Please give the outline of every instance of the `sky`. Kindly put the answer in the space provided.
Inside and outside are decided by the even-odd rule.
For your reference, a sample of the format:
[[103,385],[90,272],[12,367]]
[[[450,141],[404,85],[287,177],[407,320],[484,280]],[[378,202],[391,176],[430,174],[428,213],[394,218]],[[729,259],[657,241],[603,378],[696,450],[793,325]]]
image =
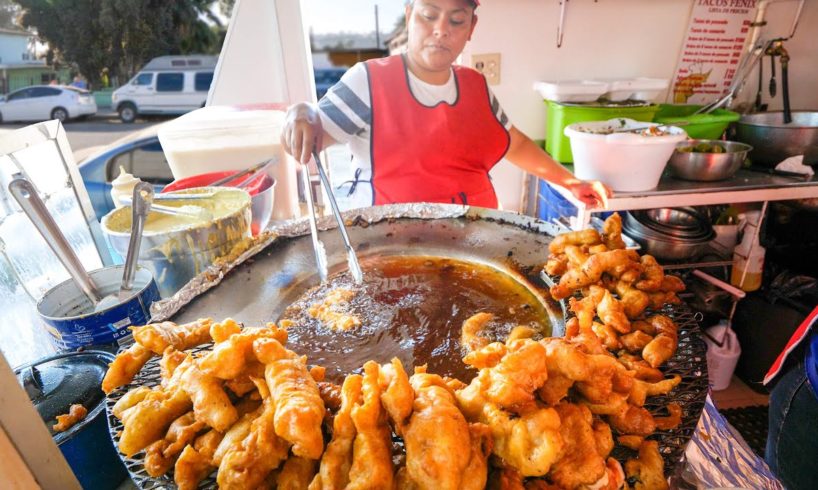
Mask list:
[[304,9],[314,33],[343,32],[355,32],[366,33],[375,31],[375,21],[374,6],[378,5],[381,33],[391,32],[396,20],[403,16],[405,0],[303,0]]

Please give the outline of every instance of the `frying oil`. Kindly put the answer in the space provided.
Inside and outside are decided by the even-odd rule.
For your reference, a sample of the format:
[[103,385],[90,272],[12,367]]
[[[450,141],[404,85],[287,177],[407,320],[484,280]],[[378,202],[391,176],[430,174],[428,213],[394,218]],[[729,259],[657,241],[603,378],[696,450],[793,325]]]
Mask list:
[[[309,364],[325,365],[327,379],[338,382],[348,373],[360,371],[361,367],[368,359],[387,364],[393,357],[399,358],[410,376],[412,367],[427,364],[429,372],[469,381],[476,372],[461,362],[465,352],[460,344],[461,328],[464,321],[479,312],[489,312],[495,317],[480,334],[492,340],[504,340],[512,328],[518,325],[528,326],[545,336],[550,335],[551,328],[547,311],[534,294],[518,279],[490,266],[448,258],[424,256],[386,256],[361,260],[364,277],[363,285],[357,287],[348,272],[332,276],[327,283],[309,291],[290,306],[281,317],[296,321],[288,331],[295,351],[307,354]],[[346,304],[337,306],[361,319],[361,326],[347,331],[334,331],[306,313],[311,305],[323,302],[329,292],[337,287],[353,290],[357,294]]]

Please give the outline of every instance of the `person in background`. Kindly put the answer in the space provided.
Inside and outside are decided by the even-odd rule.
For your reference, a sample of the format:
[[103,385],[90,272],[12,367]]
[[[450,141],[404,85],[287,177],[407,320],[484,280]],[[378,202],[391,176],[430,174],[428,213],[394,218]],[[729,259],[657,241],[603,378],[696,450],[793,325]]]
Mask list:
[[78,75],[76,75],[73,79],[71,86],[82,89],[87,89],[87,82],[84,80]]
[[580,181],[511,124],[482,74],[470,68],[454,65],[477,25],[477,0],[413,0],[405,8],[408,42],[408,53],[356,64],[321,99],[317,108],[307,103],[299,103],[289,108],[281,140],[285,149],[303,164],[308,163],[313,153],[336,143],[347,143],[353,156],[354,179],[346,190],[354,207],[394,203],[421,202],[455,203],[497,208],[498,201],[488,173],[503,157],[524,170],[563,188],[591,207],[604,206],[610,191],[600,183]]
[[782,482],[787,490],[799,490],[814,489],[818,480],[818,330],[814,327],[818,321],[818,307],[816,307],[799,326],[765,377],[764,384],[768,385],[775,379],[770,395],[768,437],[764,456],[772,471]]

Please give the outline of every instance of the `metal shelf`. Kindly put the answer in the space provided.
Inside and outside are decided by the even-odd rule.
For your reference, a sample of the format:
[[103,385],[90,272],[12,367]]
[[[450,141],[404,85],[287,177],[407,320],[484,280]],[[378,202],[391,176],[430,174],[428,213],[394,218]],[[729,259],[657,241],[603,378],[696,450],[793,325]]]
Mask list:
[[809,198],[818,198],[818,179],[814,176],[809,180],[797,178],[776,176],[740,169],[731,179],[715,182],[694,182],[677,179],[665,174],[657,187],[649,191],[635,192],[614,192],[606,208],[588,209],[585,204],[579,201],[567,190],[554,186],[559,193],[577,207],[576,221],[571,224],[576,230],[585,227],[590,220],[591,214],[598,212],[646,209],[665,207],[691,206],[787,200]]

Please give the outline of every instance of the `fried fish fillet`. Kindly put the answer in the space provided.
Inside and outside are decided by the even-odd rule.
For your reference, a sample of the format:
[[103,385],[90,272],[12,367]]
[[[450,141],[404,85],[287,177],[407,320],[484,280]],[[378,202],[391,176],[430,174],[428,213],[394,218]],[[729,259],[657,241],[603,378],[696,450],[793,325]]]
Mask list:
[[136,342],[157,355],[162,355],[165,349],[170,346],[182,351],[204,344],[211,341],[210,329],[213,319],[205,318],[187,324],[179,325],[172,322],[163,322],[137,327],[132,327],[133,337]]
[[126,350],[119,353],[109,367],[102,381],[102,389],[106,394],[110,394],[114,390],[119,387],[130,383],[136,375],[153,355],[153,353],[141,345],[135,343]]
[[262,338],[254,341],[253,346],[257,359],[265,365],[265,378],[275,405],[274,416],[276,434],[293,444],[293,453],[298,456],[316,460],[321,458],[324,448],[323,436],[321,427],[325,412],[325,408],[317,384],[310,375],[306,365],[306,359],[284,348],[277,340],[270,338]]

